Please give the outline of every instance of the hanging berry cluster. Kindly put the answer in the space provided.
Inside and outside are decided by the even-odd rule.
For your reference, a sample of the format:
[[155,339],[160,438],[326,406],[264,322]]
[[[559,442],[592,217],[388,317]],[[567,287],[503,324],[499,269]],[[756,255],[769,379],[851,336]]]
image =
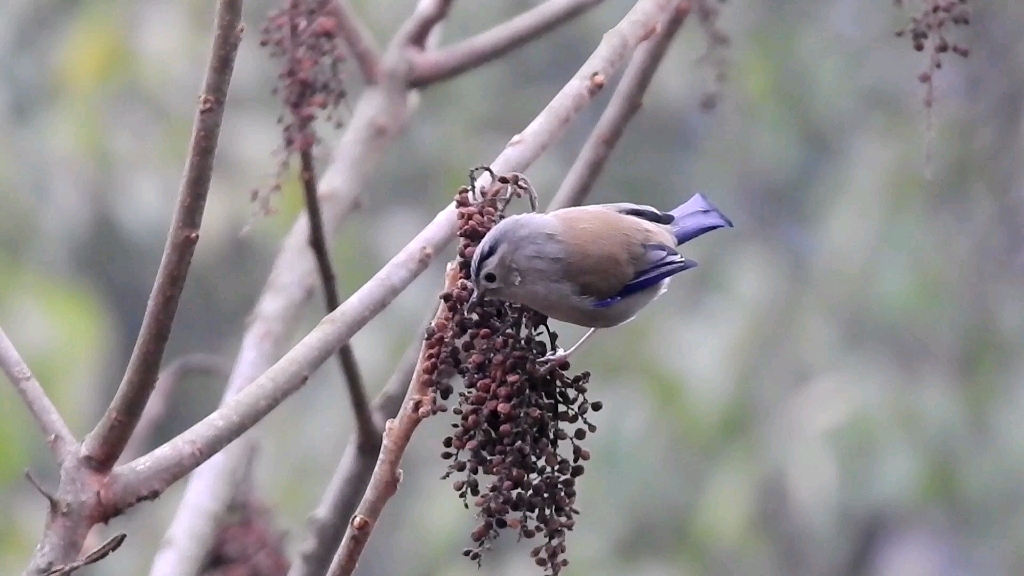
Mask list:
[[724,87],[727,81],[730,62],[728,48],[731,40],[727,32],[721,27],[719,22],[723,5],[727,0],[696,0],[694,9],[701,29],[705,37],[706,49],[700,59],[707,67],[712,75],[712,81],[710,87],[701,95],[700,104],[703,111],[710,112],[716,108],[721,98]]
[[[971,9],[967,0],[923,0],[919,13],[912,17],[907,25],[895,32],[897,37],[909,36],[914,50],[920,52],[928,51],[928,62],[924,70],[918,74],[918,81],[926,86],[924,101],[925,108],[930,110],[934,104],[934,74],[942,67],[944,55],[950,52],[966,59],[969,55],[969,48],[951,40],[950,35],[953,29],[959,26],[969,26],[971,18]],[[893,0],[897,7],[903,7],[903,0]]]
[[[341,126],[337,112],[347,94],[344,81],[343,66],[347,58],[340,32],[339,15],[335,0],[284,0],[284,5],[269,14],[261,30],[260,46],[268,48],[272,59],[280,60],[281,64],[277,84],[271,92],[281,101],[283,112],[278,118],[282,133],[282,147],[278,152],[279,158],[276,179],[269,192],[273,194],[280,191],[282,180],[287,172],[292,158],[297,154],[308,154],[319,141],[314,122],[322,115],[328,122]],[[253,191],[253,200],[267,204],[269,194],[261,196],[260,191]],[[312,172],[312,167],[304,166],[305,170]],[[264,211],[269,211],[269,206],[263,206]]]
[[520,538],[541,540],[530,554],[548,574],[557,575],[566,565],[566,534],[575,526],[576,479],[582,475],[590,453],[579,444],[597,428],[586,416],[603,408],[601,401],[590,402],[586,396],[590,373],[567,376],[568,361],[555,366],[537,363],[555,344],[557,337],[546,325],[546,317],[527,308],[498,301],[483,301],[472,310],[466,310],[472,294],[469,272],[473,254],[482,237],[502,218],[502,210],[509,197],[532,192],[526,180],[516,175],[494,177],[498,191],[475,203],[469,196],[475,185],[476,170],[471,173],[471,186],[460,189],[455,199],[459,217],[458,281],[454,288],[440,295],[447,309],[446,319],[439,320],[426,331],[427,349],[422,370],[430,379],[434,413],[448,410],[444,402],[457,393],[450,380],[457,373],[463,383],[452,411],[459,419],[452,434],[443,439],[442,458],[451,461],[444,478],[456,477],[453,487],[468,508],[472,502],[480,522],[470,535],[474,545],[463,554],[478,563],[502,529],[514,529]]

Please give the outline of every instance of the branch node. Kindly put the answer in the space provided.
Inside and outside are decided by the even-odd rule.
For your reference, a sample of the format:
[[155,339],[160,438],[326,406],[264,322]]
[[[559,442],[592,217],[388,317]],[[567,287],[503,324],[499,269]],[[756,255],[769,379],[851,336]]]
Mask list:
[[351,524],[352,528],[357,531],[363,531],[368,529],[370,525],[370,521],[366,517],[362,515],[357,514],[352,517]]

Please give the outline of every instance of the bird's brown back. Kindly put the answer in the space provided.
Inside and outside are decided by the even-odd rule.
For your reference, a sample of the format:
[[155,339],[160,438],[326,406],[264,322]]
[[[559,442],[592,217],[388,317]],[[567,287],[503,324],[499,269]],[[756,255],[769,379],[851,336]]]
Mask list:
[[566,261],[566,271],[580,287],[581,295],[601,300],[612,297],[622,289],[644,265],[646,258],[645,244],[663,244],[674,248],[675,240],[667,226],[659,225],[637,217],[625,215],[611,210],[597,210],[581,208],[567,208],[551,213],[561,227],[560,236],[563,241],[572,245],[573,258]]

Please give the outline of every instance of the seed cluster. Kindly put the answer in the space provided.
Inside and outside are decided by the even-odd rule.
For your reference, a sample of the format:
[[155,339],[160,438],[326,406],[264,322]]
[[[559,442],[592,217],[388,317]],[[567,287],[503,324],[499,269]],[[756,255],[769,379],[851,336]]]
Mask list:
[[[971,9],[967,0],[924,0],[919,13],[911,18],[910,23],[895,32],[897,37],[909,36],[915,51],[922,52],[928,49],[929,57],[927,66],[917,77],[919,82],[925,85],[927,89],[924,99],[925,108],[930,110],[934,104],[934,73],[943,67],[942,56],[950,52],[966,59],[969,55],[969,48],[950,40],[949,36],[950,30],[958,26],[969,26],[971,18]],[[903,0],[893,0],[897,7],[903,7]]]
[[[444,401],[456,393],[450,379],[457,373],[464,384],[457,394],[457,405],[451,410],[459,419],[452,434],[444,438],[442,458],[451,461],[444,478],[457,477],[452,486],[468,508],[471,500],[480,522],[470,535],[474,546],[463,551],[465,556],[478,562],[502,529],[515,529],[520,538],[543,540],[530,551],[536,563],[554,576],[566,566],[566,535],[575,524],[576,479],[584,473],[584,464],[591,456],[579,443],[597,429],[586,417],[602,408],[602,402],[586,400],[589,373],[567,376],[567,360],[556,366],[537,363],[555,344],[557,337],[546,325],[546,317],[530,309],[498,301],[484,300],[472,310],[467,310],[471,298],[470,265],[475,249],[488,230],[500,219],[504,200],[499,193],[474,203],[470,198],[471,187],[463,187],[456,196],[460,224],[458,258],[460,279],[454,288],[441,295],[449,314],[428,328],[426,362],[421,368],[429,378],[434,399],[432,412],[447,411]],[[517,193],[521,184],[515,177],[496,177],[499,187]]]
[[705,37],[706,47],[705,53],[701,56],[701,60],[706,63],[712,75],[711,86],[702,94],[700,102],[701,108],[707,112],[713,111],[720,101],[723,89],[728,77],[729,60],[727,49],[730,43],[730,37],[719,25],[721,6],[726,0],[697,0],[695,4],[695,11],[702,31]]
[[[335,0],[285,0],[285,4],[269,14],[261,30],[260,46],[269,49],[271,58],[282,61],[277,84],[272,92],[282,102],[283,112],[277,119],[282,128],[283,147],[278,152],[278,174],[269,192],[276,193],[280,191],[281,181],[288,170],[291,158],[298,153],[311,151],[319,140],[314,124],[322,112],[326,120],[340,126],[338,110],[347,94],[344,81],[343,66],[347,58],[343,41],[339,33],[339,15]],[[253,194],[254,200],[260,200],[258,191]]]
[[204,576],[276,576],[287,573],[290,564],[286,550],[284,532],[275,527],[272,511],[252,494],[236,494],[227,511],[225,521],[215,538],[210,552],[200,573]]

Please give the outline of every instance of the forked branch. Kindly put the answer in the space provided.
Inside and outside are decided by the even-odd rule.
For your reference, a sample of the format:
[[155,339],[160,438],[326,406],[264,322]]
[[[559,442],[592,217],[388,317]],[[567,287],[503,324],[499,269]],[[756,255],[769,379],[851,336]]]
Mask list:
[[84,451],[100,471],[110,469],[124,450],[138,422],[154,388],[196,245],[205,208],[228,90],[241,37],[241,0],[223,0],[218,7],[215,41],[194,123],[187,161],[180,188],[177,206],[137,340],[121,383],[113,400],[97,426],[84,440]]

